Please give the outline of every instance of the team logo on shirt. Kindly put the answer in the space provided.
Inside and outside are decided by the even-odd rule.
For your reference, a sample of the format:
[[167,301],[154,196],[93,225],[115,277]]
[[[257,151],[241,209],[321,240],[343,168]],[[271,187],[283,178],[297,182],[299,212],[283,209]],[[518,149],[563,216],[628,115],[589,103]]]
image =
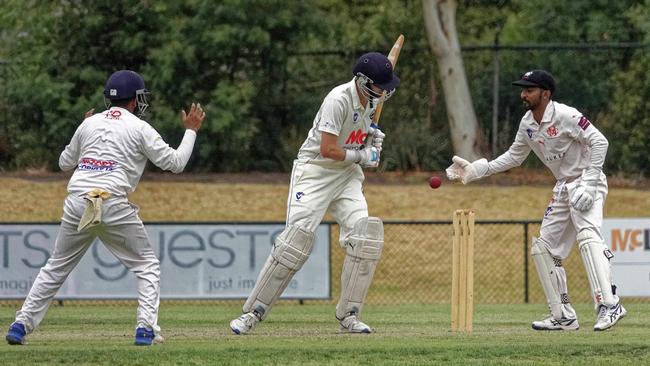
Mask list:
[[296,196],[296,200],[300,200],[305,194],[304,192],[297,192],[295,196]]
[[529,138],[532,138],[533,133],[532,129],[526,129],[526,132]]
[[121,112],[118,110],[108,110],[107,112],[106,110],[105,117],[107,118],[117,120],[115,119],[120,119],[121,115]]
[[118,165],[117,161],[107,160],[101,160],[90,158],[83,157],[78,165],[78,169],[82,170],[95,171],[113,171]]
[[345,142],[345,144],[363,144],[368,134],[369,133],[364,133],[362,129],[357,129],[359,130],[353,131],[351,132]]
[[359,117],[359,113],[358,112],[354,112],[353,117],[353,123],[359,122],[358,121]]
[[586,117],[582,116],[581,117],[578,123],[578,126],[584,130],[585,130],[589,127],[591,123],[590,122]]
[[558,131],[556,127],[554,126],[552,126],[547,129],[547,133],[549,137],[556,137],[558,135]]

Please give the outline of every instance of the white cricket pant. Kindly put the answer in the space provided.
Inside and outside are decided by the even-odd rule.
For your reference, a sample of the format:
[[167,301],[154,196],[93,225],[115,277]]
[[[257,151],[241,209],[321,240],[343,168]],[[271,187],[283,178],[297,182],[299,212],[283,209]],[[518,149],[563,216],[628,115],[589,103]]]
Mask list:
[[580,182],[576,181],[565,184],[558,182],[553,191],[553,195],[546,210],[540,229],[540,237],[547,247],[552,256],[559,258],[563,260],[567,258],[571,251],[576,240],[577,233],[583,230],[588,229],[592,231],[604,241],[601,231],[603,216],[603,210],[604,204],[608,191],[606,180],[599,182],[596,196],[592,207],[588,210],[583,212],[575,209],[570,203],[570,195]]
[[342,169],[327,168],[319,165],[294,161],[289,194],[287,204],[287,214],[286,221],[287,225],[297,225],[314,233],[328,209],[340,227],[340,235],[339,239],[341,247],[345,247],[346,238],[352,233],[355,223],[360,219],[368,216],[368,206],[362,191],[362,185],[364,177],[361,167],[356,163]]
[[[16,314],[16,321],[24,324],[28,334],[35,330],[43,319],[53,298],[66,279],[70,272],[74,269],[94,240],[98,237],[103,243],[137,278],[138,296],[137,327],[149,327],[157,333],[161,330],[157,324],[160,293],[160,274],[159,261],[154,252],[146,231],[138,215],[138,209],[124,198],[110,199],[104,202],[102,213],[102,224],[77,233],[77,225],[87,201],[79,197],[69,196],[66,200],[64,214],[51,256],[36,278],[29,293],[26,298],[22,307]],[[71,223],[76,220],[77,224]]]
[[[554,188],[552,197],[546,210],[540,229],[540,239],[553,257],[564,260],[568,257],[576,240],[577,233],[583,230],[589,230],[593,232],[604,242],[601,230],[603,218],[603,209],[608,191],[607,183],[604,174],[598,185],[596,196],[592,207],[586,211],[580,211],[571,206],[570,201],[571,194],[578,185],[579,180],[569,183],[558,182]],[[563,267],[558,267],[559,276],[557,278],[561,295],[567,297],[563,301],[569,302],[567,280]],[[575,314],[574,309],[565,306],[565,312]]]

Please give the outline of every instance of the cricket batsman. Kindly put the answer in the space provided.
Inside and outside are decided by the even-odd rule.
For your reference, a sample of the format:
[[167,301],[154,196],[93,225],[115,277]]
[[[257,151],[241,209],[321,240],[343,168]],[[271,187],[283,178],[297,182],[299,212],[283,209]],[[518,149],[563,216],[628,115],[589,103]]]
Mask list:
[[138,207],[129,202],[128,195],[135,190],[148,160],[162,169],[178,173],[182,172],[192,153],[197,133],[206,115],[200,105],[193,103],[188,113],[181,111],[181,120],[186,131],[177,149],[171,148],[151,125],[142,119],[148,104],[144,81],[138,73],[128,70],[114,72],[106,81],[104,93],[109,109],[93,115],[90,110],[59,157],[59,166],[64,171],[75,170],[67,186],[68,195],[63,205],[63,215],[53,251],[44,267],[42,267],[6,336],[8,343],[12,345],[26,344],[26,336],[34,331],[44,318],[52,300],[70,273],[74,269],[94,240],[98,238],[137,278],[138,302],[135,336],[135,344],[147,346],[163,341],[158,323],[160,288],[160,274],[159,263],[138,213]]
[[384,137],[384,133],[370,124],[383,90],[391,96],[401,81],[393,72],[393,67],[386,56],[374,52],[362,55],[357,61],[353,69],[353,80],[332,89],[322,103],[306,139],[302,145],[294,162],[287,204],[286,228],[276,239],[269,256],[258,277],[254,288],[243,307],[243,315],[231,321],[230,326],[234,334],[246,334],[267,317],[275,303],[295,274],[303,265],[310,255],[314,241],[314,232],[328,209],[340,226],[340,244],[346,252],[341,279],[341,294],[336,310],[336,317],[340,323],[342,332],[357,333],[371,333],[372,329],[360,320],[364,302],[382,251],[383,243],[383,224],[380,218],[369,216],[367,204],[362,189],[364,178],[362,167],[378,167]]
[[604,203],[608,192],[607,179],[602,169],[609,142],[603,135],[584,115],[574,108],[551,100],[555,90],[555,81],[551,74],[543,70],[533,70],[523,74],[522,79],[511,83],[522,88],[520,96],[527,111],[522,118],[514,141],[508,151],[492,161],[480,159],[471,163],[458,156],[453,156],[453,164],[446,170],[449,179],[460,179],[464,184],[521,165],[532,150],[551,171],[557,180],[542,222],[539,237],[533,238],[531,252],[550,310],[550,317],[532,323],[532,328],[538,330],[577,330],[579,326],[576,313],[569,300],[566,273],[562,263],[568,256],[576,239],[586,269],[597,314],[594,331],[603,331],[613,326],[627,314],[625,308],[621,305],[612,281],[610,261],[613,255],[604,241],[601,231]]

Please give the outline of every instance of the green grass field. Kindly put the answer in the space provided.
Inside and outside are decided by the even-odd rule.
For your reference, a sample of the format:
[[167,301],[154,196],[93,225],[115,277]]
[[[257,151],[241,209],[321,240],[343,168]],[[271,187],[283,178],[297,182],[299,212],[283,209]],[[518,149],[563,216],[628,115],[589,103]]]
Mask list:
[[[569,269],[569,284],[580,318],[581,330],[569,333],[537,332],[530,329],[530,322],[546,315],[543,296],[534,272],[529,272],[531,304],[509,304],[521,301],[521,259],[518,232],[478,232],[481,243],[476,252],[475,329],[472,335],[450,333],[449,274],[446,245],[450,245],[449,233],[442,227],[433,235],[422,228],[408,227],[408,236],[397,230],[387,229],[388,243],[370,292],[363,318],[378,331],[370,335],[339,335],[332,301],[301,306],[285,301],[275,308],[272,315],[249,336],[233,336],[227,323],[240,312],[241,303],[162,303],[160,321],[167,342],[163,345],[149,348],[132,347],[136,305],[68,303],[64,306],[53,306],[38,331],[29,337],[30,344],[25,347],[11,347],[0,341],[0,364],[48,365],[125,364],[152,365],[296,364],[305,365],[340,364],[389,365],[448,364],[471,365],[565,365],[638,365],[650,362],[649,303],[625,302],[629,315],[609,332],[592,332],[595,316],[589,300],[585,273],[576,250],[565,264]],[[387,220],[450,220],[453,210],[463,207],[475,208],[480,220],[539,220],[549,198],[552,184],[538,186],[446,184],[435,192],[425,185],[426,175],[404,180],[403,184],[367,184],[365,190],[371,213]],[[288,183],[249,184],[201,181],[171,182],[144,181],[130,199],[142,207],[141,217],[146,221],[283,221]],[[67,183],[66,179],[25,179],[0,177],[0,221],[58,221]],[[611,187],[605,210],[606,217],[646,217],[650,211],[650,191],[641,189]],[[5,332],[20,304],[0,302],[0,328]],[[333,242],[332,257],[333,298],[338,297],[337,288],[342,252]],[[387,296],[396,294],[403,305],[380,305]],[[505,261],[498,273],[493,272],[495,256]],[[516,244],[514,256],[488,245],[504,249]],[[431,300],[422,306],[423,298]]]
[[[650,304],[629,304],[627,317],[614,328],[604,332],[594,332],[592,328],[595,315],[590,305],[577,306],[582,328],[574,332],[538,332],[530,328],[530,322],[545,313],[542,305],[476,305],[473,334],[449,333],[450,309],[448,305],[367,306],[363,318],[377,330],[371,335],[339,334],[332,305],[316,304],[301,305],[281,303],[275,308],[272,315],[250,335],[238,336],[231,334],[227,322],[241,311],[239,303],[217,304],[162,304],[160,322],[167,341],[162,345],[141,348],[132,345],[135,305],[72,305],[52,307],[40,330],[30,336],[27,347],[0,345],[1,364],[48,364],[84,365],[91,364],[116,365],[129,364],[152,365],[265,365],[270,364],[293,365],[337,365],[341,364],[384,365],[452,364],[467,365],[641,365],[650,358],[650,329],[646,323]],[[11,322],[15,308],[3,305],[0,309],[0,323],[7,325]]]

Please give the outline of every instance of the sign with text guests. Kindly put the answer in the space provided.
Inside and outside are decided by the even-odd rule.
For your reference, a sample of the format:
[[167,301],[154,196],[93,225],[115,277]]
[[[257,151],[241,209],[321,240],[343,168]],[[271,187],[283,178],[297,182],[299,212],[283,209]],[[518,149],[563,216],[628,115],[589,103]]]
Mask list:
[[[161,299],[235,299],[246,298],[252,290],[258,275],[270,252],[274,239],[284,230],[284,224],[145,224],[150,240],[161,263]],[[0,224],[0,299],[22,299],[26,296],[40,269],[47,261],[54,245],[59,224]],[[58,292],[56,299],[134,299],[137,293],[136,279],[98,239],[89,248],[81,261]],[[286,299],[330,299],[330,224],[321,224],[315,234],[315,242],[312,254],[301,270],[292,279],[282,297]]]
[[613,281],[617,286],[617,294],[621,296],[650,296],[650,218],[608,218],[603,221],[602,233],[614,256],[611,260]]

